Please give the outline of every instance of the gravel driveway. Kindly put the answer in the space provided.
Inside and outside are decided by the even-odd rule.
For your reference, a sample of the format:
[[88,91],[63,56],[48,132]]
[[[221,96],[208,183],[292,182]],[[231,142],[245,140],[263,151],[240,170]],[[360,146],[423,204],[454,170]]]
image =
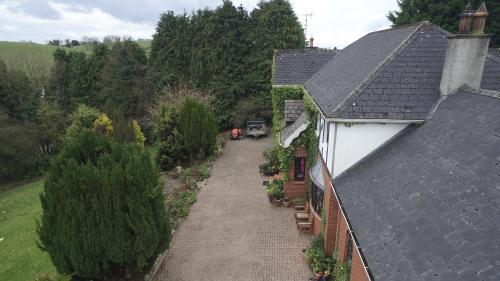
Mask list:
[[269,204],[258,170],[258,165],[263,162],[262,152],[267,148],[272,146],[272,138],[268,137],[260,140],[247,139],[239,141],[228,141],[223,153],[215,163],[211,177],[206,181],[198,195],[198,202],[194,204],[188,217],[175,233],[170,247],[156,276],[156,281],[199,280],[211,280],[215,281],[226,280],[290,280],[307,281],[311,276],[306,264],[301,255],[301,249],[307,245],[308,235],[299,233],[295,226],[292,208],[274,208]]

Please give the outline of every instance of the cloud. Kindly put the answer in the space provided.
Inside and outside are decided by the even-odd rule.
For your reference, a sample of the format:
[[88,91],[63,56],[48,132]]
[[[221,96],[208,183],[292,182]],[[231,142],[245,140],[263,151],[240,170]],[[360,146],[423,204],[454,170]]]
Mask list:
[[[197,9],[214,8],[222,4],[222,0],[0,0],[0,27],[2,40],[11,40],[15,41],[28,40],[43,43],[55,38],[62,38],[79,39],[84,36],[91,36],[102,37],[109,34],[120,35],[130,35],[135,38],[151,38],[158,20],[161,13],[171,10],[177,13],[190,12]],[[345,1],[323,0],[290,0],[300,21],[305,25],[305,13],[313,13],[308,22],[307,37],[314,36],[316,45],[322,47],[337,47],[342,48],[369,32],[390,27],[390,23],[386,18],[387,11],[397,9],[397,0],[357,0]],[[232,0],[236,6],[243,5],[249,12],[256,6],[259,0]],[[17,26],[16,32],[4,26]]]
[[48,1],[30,0],[23,0],[18,2],[11,2],[7,5],[7,9],[12,12],[17,13],[25,13],[25,14],[41,18],[56,20],[61,18],[61,14],[50,5]]

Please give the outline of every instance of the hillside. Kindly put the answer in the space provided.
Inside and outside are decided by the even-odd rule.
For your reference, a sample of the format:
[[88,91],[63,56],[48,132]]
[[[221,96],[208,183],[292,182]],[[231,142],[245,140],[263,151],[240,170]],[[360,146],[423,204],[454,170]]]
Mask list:
[[[59,47],[34,43],[22,42],[10,42],[0,41],[0,60],[6,64],[9,69],[17,69],[26,72],[30,77],[36,73],[44,73],[48,74],[53,62],[53,52]],[[67,50],[82,51],[87,53],[91,53],[91,46],[87,45],[85,46],[80,46],[68,48],[63,48]],[[151,40],[138,40],[137,42],[141,47],[145,49],[148,54],[151,46]]]

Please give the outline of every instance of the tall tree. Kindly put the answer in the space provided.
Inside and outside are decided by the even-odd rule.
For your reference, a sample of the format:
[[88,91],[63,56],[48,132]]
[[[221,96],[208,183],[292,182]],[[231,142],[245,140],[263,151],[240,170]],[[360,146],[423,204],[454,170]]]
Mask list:
[[101,79],[98,84],[99,92],[99,99],[103,106],[104,111],[110,112],[118,109],[122,111],[126,118],[137,118],[142,116],[145,109],[145,105],[150,97],[149,82],[147,78],[148,76],[147,59],[145,51],[136,43],[130,40],[123,40],[125,41],[115,42],[102,69]]
[[0,107],[3,107],[9,116],[18,120],[29,121],[35,121],[37,110],[40,100],[40,94],[28,81],[28,79],[24,72],[17,70],[9,70],[1,60],[0,63]]
[[152,74],[155,80],[158,89],[175,86],[180,82],[188,81],[190,51],[191,41],[191,33],[189,27],[190,20],[187,14],[176,15],[171,11],[162,14],[156,29],[156,33],[154,34],[151,49],[150,58],[152,69]]
[[[395,26],[399,26],[414,23],[420,21],[430,21],[451,32],[457,32],[458,28],[459,16],[464,9],[467,1],[463,0],[398,0],[399,11],[390,11],[387,17]],[[490,13],[486,25],[486,32],[491,33],[495,35],[491,42],[492,46],[500,47],[500,1],[488,0],[483,2],[485,2]],[[472,0],[471,3],[475,8],[479,7],[481,0]]]
[[191,98],[186,98],[179,113],[179,128],[183,140],[185,152],[189,155],[191,160],[196,159],[202,159],[207,156],[212,154],[216,141],[216,137],[218,130],[214,117],[208,107],[204,104]]

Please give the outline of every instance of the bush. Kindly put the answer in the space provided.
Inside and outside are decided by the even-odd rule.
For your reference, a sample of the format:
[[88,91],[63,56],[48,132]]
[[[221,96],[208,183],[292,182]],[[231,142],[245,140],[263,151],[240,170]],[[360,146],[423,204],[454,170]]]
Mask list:
[[272,148],[266,149],[263,153],[263,155],[266,161],[265,163],[259,166],[261,171],[265,174],[268,175],[273,175],[275,172],[279,170],[280,164],[278,156],[278,152],[280,148],[278,145],[274,145]]
[[109,118],[105,113],[101,113],[98,118],[96,118],[93,124],[93,130],[98,133],[105,136],[112,137],[113,133],[113,127],[112,122]]
[[146,138],[143,133],[139,124],[136,120],[133,120],[132,123],[132,127],[134,131],[134,134],[136,143],[142,147],[144,147],[145,142],[146,140]]
[[113,143],[109,138],[97,135],[92,131],[85,129],[72,141],[67,143],[62,151],[52,163],[41,197],[43,213],[37,229],[39,236],[41,249],[47,251],[58,272],[88,279],[100,279],[112,272],[126,272],[132,270],[142,270],[153,263],[157,255],[166,249],[170,240],[171,231],[158,182],[159,174],[148,153],[137,145]]
[[213,154],[216,142],[216,138],[218,131],[214,116],[206,105],[190,98],[186,98],[180,111],[179,116],[179,127],[183,137],[184,148],[189,157],[190,160],[196,159],[201,160],[208,156]]
[[189,213],[191,205],[195,203],[197,200],[196,192],[191,190],[185,190],[177,189],[172,193],[167,202],[169,213],[174,219],[175,222],[187,216]]
[[313,238],[310,243],[305,252],[306,257],[312,268],[314,272],[321,273],[326,276],[334,274],[337,266],[337,262],[335,258],[331,257],[326,257],[323,247],[324,245],[324,239],[322,235],[318,235]]
[[184,182],[197,182],[202,181],[210,177],[210,176],[212,165],[211,161],[205,161],[204,163],[187,168],[182,171],[181,178]]
[[94,123],[96,119],[100,116],[100,112],[97,109],[89,107],[81,103],[77,108],[69,117],[70,123],[69,127],[66,130],[65,139],[71,139],[77,137],[83,129],[88,129],[93,128]]
[[275,181],[271,182],[267,188],[267,192],[270,194],[273,199],[275,199],[279,200],[284,198],[284,189],[283,191],[284,182],[281,180],[273,180]]
[[225,142],[226,142],[225,138],[221,136],[217,136],[216,139],[216,144],[214,149],[214,153],[212,153],[216,156],[220,156],[218,155],[222,154],[224,146],[225,146]]
[[157,139],[157,145],[158,149],[157,158],[157,162],[162,170],[170,170],[179,164],[184,158],[183,139],[178,127],[178,113],[173,107],[163,106],[160,109],[158,114],[155,119],[155,132]]

